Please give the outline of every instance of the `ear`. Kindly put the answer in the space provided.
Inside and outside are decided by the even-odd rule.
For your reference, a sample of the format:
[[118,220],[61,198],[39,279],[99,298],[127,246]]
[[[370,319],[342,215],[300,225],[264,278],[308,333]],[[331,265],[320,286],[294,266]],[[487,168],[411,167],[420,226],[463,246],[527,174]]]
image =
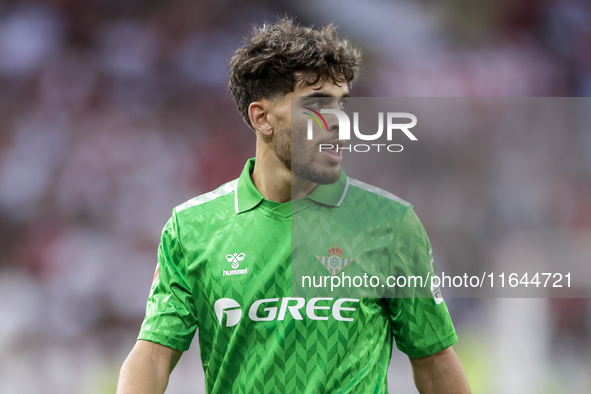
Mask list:
[[272,117],[273,118],[270,114],[270,104],[267,100],[262,100],[253,102],[249,105],[248,112],[251,124],[257,131],[264,135],[269,136],[273,133]]

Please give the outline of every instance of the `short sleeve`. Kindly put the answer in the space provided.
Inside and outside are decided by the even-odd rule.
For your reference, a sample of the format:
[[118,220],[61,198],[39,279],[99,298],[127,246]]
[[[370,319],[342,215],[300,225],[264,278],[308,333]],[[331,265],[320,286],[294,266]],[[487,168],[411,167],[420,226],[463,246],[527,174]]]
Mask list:
[[141,327],[138,339],[154,342],[181,351],[187,351],[198,326],[192,294],[180,239],[177,218],[174,210],[173,215],[166,224],[162,232],[161,242],[158,249],[158,261],[157,268],[147,304],[146,315]]
[[[390,320],[397,348],[409,356],[417,358],[432,355],[454,344],[458,338],[446,305],[438,289],[431,291],[428,284],[426,288],[406,286],[403,290],[397,290],[395,297],[387,300],[390,314]],[[396,269],[396,275],[428,277],[435,274],[435,269],[431,246],[425,230],[411,205],[406,210],[397,231],[394,242],[393,251],[394,260],[393,265]]]

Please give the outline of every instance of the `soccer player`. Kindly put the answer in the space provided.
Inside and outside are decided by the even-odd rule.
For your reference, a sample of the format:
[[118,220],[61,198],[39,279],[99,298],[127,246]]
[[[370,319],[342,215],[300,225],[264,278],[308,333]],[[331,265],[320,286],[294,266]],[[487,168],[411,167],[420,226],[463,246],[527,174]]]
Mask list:
[[[287,18],[255,30],[231,60],[230,88],[242,116],[256,135],[256,157],[247,162],[239,178],[177,206],[164,228],[158,252],[158,265],[138,340],[122,367],[116,393],[164,393],[171,372],[182,355],[189,347],[197,328],[207,393],[386,393],[388,389],[386,378],[393,344],[409,356],[416,385],[420,393],[459,394],[471,392],[463,368],[451,346],[458,340],[444,301],[436,296],[424,298],[300,297],[292,295],[292,230],[304,237],[297,252],[298,258],[316,264],[327,274],[345,273],[372,258],[388,258],[392,267],[407,267],[410,271],[421,273],[433,270],[430,243],[411,205],[389,193],[347,177],[339,166],[343,156],[339,149],[318,151],[321,143],[343,146],[345,141],[339,141],[336,117],[328,117],[326,130],[318,129],[311,141],[291,134],[306,122],[305,115],[291,117],[292,104],[315,110],[327,105],[338,109],[349,95],[349,87],[360,69],[361,55],[348,41],[337,38],[331,25],[320,30],[297,25]],[[304,231],[291,227],[296,215],[303,218]],[[350,242],[351,234],[364,237],[362,242]]]

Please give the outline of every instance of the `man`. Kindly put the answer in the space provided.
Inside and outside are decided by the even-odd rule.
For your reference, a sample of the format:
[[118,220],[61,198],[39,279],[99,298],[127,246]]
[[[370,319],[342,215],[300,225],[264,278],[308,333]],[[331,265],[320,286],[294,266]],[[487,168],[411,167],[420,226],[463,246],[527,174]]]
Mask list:
[[[338,141],[338,122],[327,116],[326,130],[316,129],[312,141],[291,133],[304,125],[304,115],[292,118],[292,104],[318,111],[321,107],[341,108],[360,67],[361,55],[345,40],[336,39],[331,25],[321,30],[297,26],[288,18],[256,30],[232,58],[230,87],[242,116],[256,134],[256,158],[249,160],[239,178],[177,207],[164,229],[158,255],[158,266],[138,342],[122,366],[117,393],[164,393],[171,372],[198,329],[207,393],[243,393],[300,392],[379,393],[388,391],[386,376],[391,354],[393,335],[399,349],[409,355],[415,382],[420,393],[470,393],[464,370],[451,347],[457,338],[444,301],[432,298],[373,298],[297,297],[292,295],[292,227],[292,217],[316,218],[332,229],[368,223],[368,238],[357,246],[347,245],[346,231],[338,234],[331,231],[303,231],[305,249],[297,249],[298,256],[318,264],[326,247],[337,262],[350,253],[363,264],[368,245],[378,241],[391,266],[406,265],[417,271],[429,269],[431,262],[429,241],[410,205],[390,194],[347,177],[341,169],[341,149],[317,150],[322,142],[342,147],[345,141]],[[357,220],[359,201],[383,206],[382,215],[363,213],[364,220]]]

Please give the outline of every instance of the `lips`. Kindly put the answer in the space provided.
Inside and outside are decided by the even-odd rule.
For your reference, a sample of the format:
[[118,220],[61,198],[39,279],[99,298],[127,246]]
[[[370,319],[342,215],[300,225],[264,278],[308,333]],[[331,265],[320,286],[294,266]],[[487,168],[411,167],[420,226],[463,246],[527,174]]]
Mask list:
[[335,149],[326,150],[322,150],[322,154],[326,156],[329,160],[337,163],[341,161],[342,159],[342,151],[337,152],[335,147]]
[[[339,151],[342,151],[342,148],[347,145],[345,140],[331,140],[329,141],[323,142],[320,144],[332,145],[336,147],[337,146],[339,147]],[[334,149],[336,149],[335,147]]]
[[329,145],[333,145],[334,147],[330,149],[322,149],[321,152],[323,154],[330,160],[338,164],[342,159],[342,149],[345,145],[345,141],[339,140],[333,140],[323,143]]

